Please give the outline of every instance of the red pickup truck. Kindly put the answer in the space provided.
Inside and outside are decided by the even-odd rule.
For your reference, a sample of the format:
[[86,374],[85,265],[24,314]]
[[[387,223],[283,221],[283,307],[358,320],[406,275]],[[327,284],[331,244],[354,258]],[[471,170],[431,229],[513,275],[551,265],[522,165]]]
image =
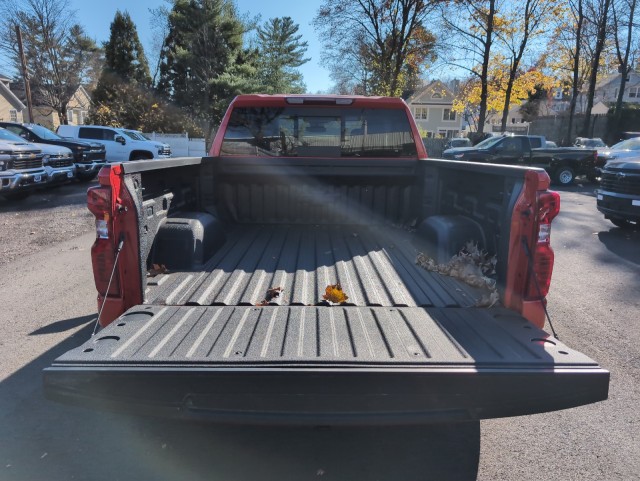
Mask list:
[[[559,195],[548,190],[549,178],[543,169],[429,159],[407,105],[401,99],[333,96],[242,95],[231,102],[207,157],[130,162],[106,167],[99,173],[99,185],[88,190],[88,207],[96,217],[97,233],[92,255],[102,330],[82,345],[61,356],[44,373],[45,393],[52,399],[90,406],[188,418],[255,423],[349,424],[415,423],[522,415],[572,407],[607,399],[610,374],[582,353],[576,352],[545,332],[545,298],[550,284],[554,257],[550,244],[550,226],[559,209]],[[493,307],[481,307],[480,289],[435,269],[425,269],[420,259],[444,264],[471,240],[495,260],[494,273],[486,272],[500,299]]]

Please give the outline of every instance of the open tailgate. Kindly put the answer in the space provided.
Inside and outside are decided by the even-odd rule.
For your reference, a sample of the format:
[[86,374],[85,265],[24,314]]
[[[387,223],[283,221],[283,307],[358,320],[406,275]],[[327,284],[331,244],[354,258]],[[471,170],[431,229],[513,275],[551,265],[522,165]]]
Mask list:
[[571,349],[507,309],[397,307],[256,306],[136,306],[79,347],[56,359],[43,373],[47,398],[90,407],[225,422],[309,424],[340,424],[415,423],[448,420],[480,419],[530,414],[573,407],[607,399],[610,374],[587,356]]

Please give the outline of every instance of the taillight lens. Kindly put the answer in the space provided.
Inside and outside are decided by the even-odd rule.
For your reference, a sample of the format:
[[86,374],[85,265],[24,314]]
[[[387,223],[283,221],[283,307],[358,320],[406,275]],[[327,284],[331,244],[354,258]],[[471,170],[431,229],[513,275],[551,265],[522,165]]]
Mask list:
[[[102,169],[98,175],[99,186],[89,188],[87,192],[87,206],[96,219],[96,240],[92,248],[92,258],[94,278],[98,292],[102,295],[107,288],[115,260],[115,254],[113,230],[113,220],[111,216],[112,204],[112,190],[109,179],[109,169]],[[120,290],[119,279],[116,272],[109,289],[109,295],[118,295]]]
[[557,192],[549,191],[539,192],[537,198],[537,219],[538,233],[537,240],[532,251],[533,261],[533,269],[537,284],[530,278],[528,284],[526,294],[526,298],[530,300],[543,298],[548,294],[552,275],[554,260],[554,253],[550,245],[551,222],[558,215],[560,208],[560,197]]
[[110,187],[99,186],[88,189],[87,194],[87,204],[88,208],[96,218],[96,233],[98,239],[107,239],[110,237],[111,227],[110,217],[111,205],[111,191]]

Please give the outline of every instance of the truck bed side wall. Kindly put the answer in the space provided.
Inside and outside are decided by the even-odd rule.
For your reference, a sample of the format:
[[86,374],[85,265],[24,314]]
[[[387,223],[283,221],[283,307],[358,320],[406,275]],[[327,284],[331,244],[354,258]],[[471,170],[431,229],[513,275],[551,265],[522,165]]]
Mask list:
[[506,276],[506,261],[509,247],[510,221],[514,206],[523,186],[524,170],[513,167],[438,160],[406,161],[361,159],[330,163],[321,159],[235,159],[205,158],[200,162],[181,163],[177,158],[162,168],[159,161],[126,165],[127,176],[125,184],[134,195],[138,209],[142,279],[146,283],[145,273],[158,229],[164,219],[179,212],[208,212],[229,225],[236,223],[339,224],[372,224],[387,222],[414,227],[427,217],[435,215],[460,215],[468,217],[479,223],[485,232],[488,250],[498,256],[498,284],[503,287]]
[[429,160],[423,161],[424,169],[424,189],[422,212],[424,218],[435,215],[459,215],[471,218],[482,226],[487,242],[485,248],[491,253],[496,253],[498,258],[497,270],[499,287],[503,287],[507,276],[506,260],[508,255],[511,219],[515,204],[523,188],[524,182],[524,171],[506,166],[479,164],[464,162]]

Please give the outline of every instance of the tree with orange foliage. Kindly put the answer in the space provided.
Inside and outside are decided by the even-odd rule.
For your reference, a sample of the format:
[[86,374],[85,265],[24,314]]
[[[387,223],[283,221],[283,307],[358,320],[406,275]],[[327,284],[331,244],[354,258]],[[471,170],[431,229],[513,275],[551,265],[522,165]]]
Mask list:
[[[550,90],[556,86],[557,82],[555,78],[546,74],[541,70],[533,67],[526,70],[520,69],[515,75],[512,80],[509,68],[510,60],[503,55],[493,55],[488,67],[486,103],[487,120],[496,115],[502,115],[504,104],[515,105],[520,105],[540,89]],[[479,106],[482,99],[482,86],[480,80],[475,76],[470,78],[463,84],[460,92],[453,104],[454,110],[466,116],[467,120],[474,124],[480,132]]]
[[[496,26],[496,35],[508,64],[507,77],[504,98],[504,104],[502,108],[501,131],[505,132],[512,96],[512,91],[515,87],[516,79],[519,75],[523,58],[530,45],[542,37],[546,32],[547,26],[551,19],[565,16],[565,8],[564,3],[557,0],[524,0],[523,4],[519,3],[511,4],[501,15],[501,24]],[[521,84],[528,75],[520,75]],[[538,72],[530,77],[537,77]]]

